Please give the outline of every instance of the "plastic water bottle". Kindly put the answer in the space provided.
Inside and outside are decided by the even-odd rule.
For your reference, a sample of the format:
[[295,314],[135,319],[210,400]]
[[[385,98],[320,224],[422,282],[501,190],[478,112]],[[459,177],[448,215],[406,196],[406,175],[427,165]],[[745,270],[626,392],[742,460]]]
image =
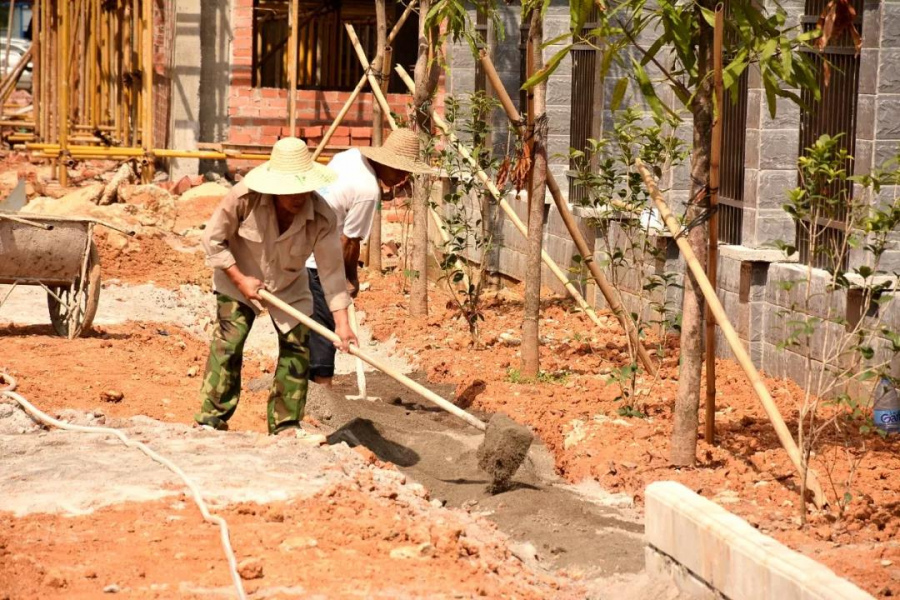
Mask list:
[[880,380],[875,390],[875,399],[873,407],[873,418],[875,426],[887,433],[900,433],[900,397],[897,390],[889,379],[885,377]]

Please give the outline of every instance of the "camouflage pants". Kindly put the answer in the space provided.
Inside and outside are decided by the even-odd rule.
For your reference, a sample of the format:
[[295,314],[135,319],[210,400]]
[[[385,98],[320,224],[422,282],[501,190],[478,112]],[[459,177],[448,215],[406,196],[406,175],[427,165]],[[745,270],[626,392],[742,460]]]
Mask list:
[[[201,391],[202,407],[194,419],[200,424],[213,426],[218,429],[227,429],[227,421],[234,413],[238,405],[241,386],[241,372],[244,345],[256,316],[249,306],[222,294],[216,294],[217,304],[217,324],[212,340]],[[299,323],[295,328],[283,334],[276,326],[279,343],[279,355],[273,382],[268,401],[267,416],[269,434],[273,434],[287,427],[298,426],[303,415],[307,397],[309,370],[308,329]]]

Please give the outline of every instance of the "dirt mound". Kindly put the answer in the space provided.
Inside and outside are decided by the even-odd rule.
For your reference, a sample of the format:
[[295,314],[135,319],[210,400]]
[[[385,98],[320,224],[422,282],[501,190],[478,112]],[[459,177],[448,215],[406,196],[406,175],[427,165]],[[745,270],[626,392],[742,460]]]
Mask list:
[[190,229],[197,228],[206,223],[221,200],[230,191],[225,187],[215,182],[208,182],[187,191],[177,199],[177,219],[174,229],[178,232],[183,232]]
[[121,228],[140,232],[147,228],[154,228],[169,231],[174,227],[176,210],[173,197],[157,186],[139,186],[129,192],[127,203],[118,203],[106,206],[98,206],[94,202],[102,193],[105,184],[95,183],[75,190],[58,199],[47,197],[37,197],[30,201],[21,212],[25,213],[58,216],[91,218],[108,222]]
[[139,235],[134,238],[129,238],[118,233],[100,228],[95,234],[95,242],[99,249],[101,260],[101,275],[104,281],[115,280],[130,283],[154,282],[157,286],[176,290],[182,285],[196,285],[208,291],[211,287],[211,271],[205,262],[205,256],[199,248],[184,247],[177,249],[172,245],[178,242],[176,238],[169,243],[168,236],[146,235]]

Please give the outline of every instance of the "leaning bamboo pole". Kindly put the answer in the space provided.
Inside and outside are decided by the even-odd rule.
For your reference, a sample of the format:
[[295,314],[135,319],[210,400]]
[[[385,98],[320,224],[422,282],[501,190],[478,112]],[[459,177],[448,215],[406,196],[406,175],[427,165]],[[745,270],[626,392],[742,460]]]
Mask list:
[[[636,159],[636,165],[651,196],[663,220],[672,234],[708,305],[712,315],[722,330],[725,338],[736,359],[748,378],[777,434],[778,438],[801,477],[803,473],[800,451],[762,379],[729,319],[725,310],[706,274],[704,267],[700,263],[683,233],[682,228],[664,200],[652,175],[640,159]],[[813,470],[807,469],[808,488],[813,492],[815,505],[820,509],[827,504],[827,499]]]
[[[324,150],[334,133],[339,126],[369,80],[365,74],[360,79],[357,85],[351,93],[334,120],[317,145],[313,153],[313,159],[318,158]],[[387,45],[390,46],[398,34],[415,7],[417,0],[411,0],[392,29],[387,40]]]
[[[718,215],[717,210],[720,166],[722,146],[723,76],[723,56],[724,6],[720,4],[716,7],[713,51],[714,55],[714,81],[717,115],[713,125],[712,134],[709,179],[709,205],[710,209],[707,274],[714,289],[718,286],[717,270],[718,264]],[[710,444],[715,443],[716,381],[716,326],[708,302],[705,309],[706,361],[705,440]]]
[[[469,163],[476,175],[482,182],[498,203],[500,207],[523,236],[527,236],[527,228],[506,200],[504,196],[452,131],[449,126],[432,108],[430,112],[432,120],[442,132],[453,148],[465,161]],[[546,251],[542,249],[542,259],[544,263],[562,284],[583,311],[596,325],[603,325],[594,310],[575,287],[563,271]],[[401,65],[397,65],[395,69],[408,88],[411,93],[415,94],[415,85],[411,77]]]
[[362,66],[367,78],[373,94],[381,106],[383,117],[388,123],[392,130],[397,129],[397,125],[391,114],[390,108],[384,96],[380,87],[380,83],[375,77],[372,71],[368,60],[352,24],[345,22],[345,27],[352,45]]
[[[588,268],[607,304],[628,336],[635,353],[643,366],[652,375],[656,375],[657,367],[642,343],[634,321],[623,305],[616,290],[610,283],[594,259],[593,254],[579,228],[571,212],[559,186],[551,171],[547,172],[547,184],[558,211],[584,263]],[[513,126],[519,130],[520,135],[525,135],[522,118],[509,95],[488,54],[483,49],[480,54],[480,59],[484,73]]]

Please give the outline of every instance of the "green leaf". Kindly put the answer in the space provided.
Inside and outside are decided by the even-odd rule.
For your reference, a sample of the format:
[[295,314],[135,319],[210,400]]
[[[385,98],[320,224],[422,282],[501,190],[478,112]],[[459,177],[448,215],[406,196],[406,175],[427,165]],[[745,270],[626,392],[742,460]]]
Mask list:
[[621,77],[616,83],[612,96],[610,109],[615,112],[620,106],[628,87],[628,79],[625,77]]
[[641,92],[653,112],[658,118],[662,119],[664,115],[664,109],[662,103],[656,94],[656,91],[649,77],[641,64],[632,57],[631,60],[635,71],[635,75]]
[[593,0],[571,0],[570,5],[570,17],[571,29],[575,35],[580,35],[583,26],[593,7]]
[[563,59],[569,53],[573,46],[571,43],[565,46],[553,56],[543,68],[538,71],[522,85],[522,90],[527,90],[547,80],[552,73],[556,70]]
[[699,6],[703,17],[709,26],[715,27],[715,20],[716,22],[715,12],[703,6]]

